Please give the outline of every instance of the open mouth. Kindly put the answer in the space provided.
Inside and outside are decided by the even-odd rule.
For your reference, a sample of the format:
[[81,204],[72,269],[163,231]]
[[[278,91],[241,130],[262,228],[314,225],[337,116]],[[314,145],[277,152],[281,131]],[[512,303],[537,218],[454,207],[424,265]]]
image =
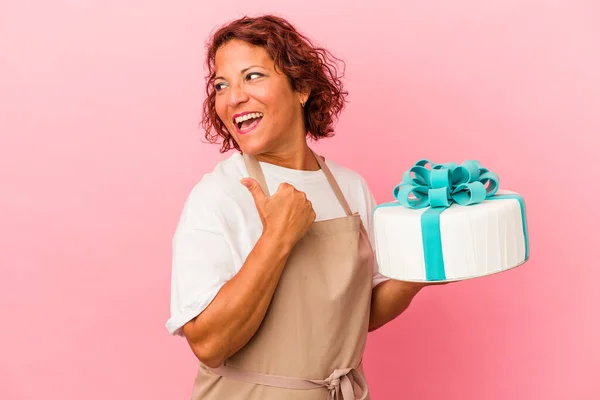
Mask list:
[[237,129],[239,134],[244,134],[249,132],[256,128],[262,119],[264,113],[256,112],[252,112],[250,113],[246,113],[240,116],[234,117],[234,123]]

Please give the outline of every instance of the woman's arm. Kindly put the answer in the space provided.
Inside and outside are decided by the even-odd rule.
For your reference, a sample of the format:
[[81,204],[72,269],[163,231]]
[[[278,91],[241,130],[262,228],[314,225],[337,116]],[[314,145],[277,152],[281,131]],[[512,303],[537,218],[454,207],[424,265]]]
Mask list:
[[249,255],[238,273],[224,285],[209,306],[198,316],[183,326],[183,332],[192,350],[198,359],[210,367],[216,367],[220,365],[228,358],[244,346],[257,331],[265,315],[280,278],[291,249],[278,238],[263,234]]
[[407,309],[413,299],[420,290],[427,286],[435,286],[447,284],[449,282],[443,282],[439,283],[433,282],[422,283],[408,282],[391,279],[381,283],[373,289],[370,312],[369,331],[374,331],[394,319]]
[[391,279],[381,283],[374,288],[372,294],[370,316],[369,327],[369,331],[373,331],[377,329],[399,316],[410,304],[415,295],[419,292],[424,285],[396,280]]
[[241,349],[257,331],[265,315],[292,249],[310,228],[316,216],[311,204],[304,193],[298,191],[291,185],[283,183],[271,197],[265,195],[257,182],[252,179],[246,178],[241,181],[248,189],[252,195],[263,226],[263,231],[261,236],[236,275],[224,284],[219,292],[206,309],[195,318],[183,326],[183,332],[197,358],[210,367],[220,366],[226,359]]

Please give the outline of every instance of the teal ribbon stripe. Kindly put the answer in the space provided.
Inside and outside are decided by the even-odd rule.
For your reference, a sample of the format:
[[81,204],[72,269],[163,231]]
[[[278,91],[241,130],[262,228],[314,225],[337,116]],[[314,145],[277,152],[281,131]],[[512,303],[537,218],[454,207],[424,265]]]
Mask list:
[[463,206],[467,206],[480,203],[485,200],[516,199],[520,204],[525,243],[525,261],[529,256],[529,244],[526,218],[525,203],[523,197],[518,194],[496,194],[499,186],[499,178],[497,174],[482,167],[478,161],[472,160],[465,161],[461,164],[453,163],[435,164],[423,158],[403,174],[402,182],[393,188],[393,194],[397,201],[378,205],[373,212],[379,207],[402,206],[412,209],[429,208],[421,215],[421,231],[424,255],[426,277],[428,281],[446,280],[440,229],[440,214],[454,203]]

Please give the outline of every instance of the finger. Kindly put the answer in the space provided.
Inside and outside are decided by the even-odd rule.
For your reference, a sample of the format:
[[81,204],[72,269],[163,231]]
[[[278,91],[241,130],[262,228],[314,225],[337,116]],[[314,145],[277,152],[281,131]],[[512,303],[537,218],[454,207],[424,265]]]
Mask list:
[[295,191],[295,187],[292,185],[286,182],[282,182],[278,187],[277,192],[286,191]]
[[249,190],[254,199],[257,204],[262,204],[266,200],[266,196],[257,181],[251,178],[243,178],[240,182]]

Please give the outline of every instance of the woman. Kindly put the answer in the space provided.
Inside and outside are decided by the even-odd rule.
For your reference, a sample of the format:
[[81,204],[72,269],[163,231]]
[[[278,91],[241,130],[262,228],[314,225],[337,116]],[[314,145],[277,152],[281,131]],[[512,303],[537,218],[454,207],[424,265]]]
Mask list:
[[371,213],[376,203],[361,175],[314,154],[307,144],[307,138],[318,139],[332,135],[333,120],[343,108],[346,96],[328,51],[316,47],[285,20],[272,16],[238,19],[215,32],[208,47],[207,62],[209,70],[203,125],[211,142],[222,141],[221,153],[234,148],[239,151],[220,163],[195,186],[187,199],[174,239],[171,316],[166,326],[172,334],[184,335],[200,364],[192,399],[368,399],[361,361],[368,333],[400,315],[423,285],[384,279],[379,275],[366,227],[371,228]]

